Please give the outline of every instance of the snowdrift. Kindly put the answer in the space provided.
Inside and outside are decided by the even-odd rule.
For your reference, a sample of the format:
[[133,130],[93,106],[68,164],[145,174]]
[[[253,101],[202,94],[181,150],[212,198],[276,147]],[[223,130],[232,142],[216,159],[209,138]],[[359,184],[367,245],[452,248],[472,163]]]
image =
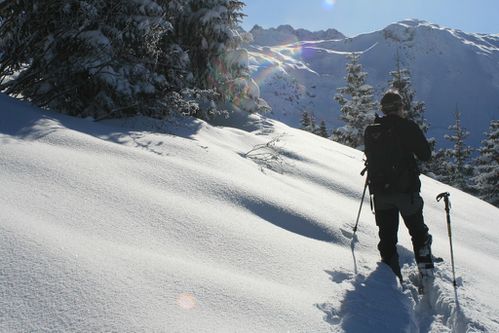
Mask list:
[[[347,237],[355,219],[363,187],[361,152],[262,117],[250,116],[238,128],[213,126],[199,120],[185,119],[166,123],[140,118],[100,123],[53,114],[0,94],[0,331],[5,332],[432,332],[499,332],[499,291],[494,287],[499,277],[499,251],[498,210],[491,205],[423,176],[425,216],[434,238],[434,254],[443,257],[432,292],[421,298],[410,285],[404,290],[387,267],[378,264],[376,224],[365,200],[356,243]],[[436,194],[445,191],[451,192],[453,233],[459,289],[452,288],[448,240],[443,204],[435,201]],[[399,230],[403,274],[410,278],[415,272],[407,231]]]

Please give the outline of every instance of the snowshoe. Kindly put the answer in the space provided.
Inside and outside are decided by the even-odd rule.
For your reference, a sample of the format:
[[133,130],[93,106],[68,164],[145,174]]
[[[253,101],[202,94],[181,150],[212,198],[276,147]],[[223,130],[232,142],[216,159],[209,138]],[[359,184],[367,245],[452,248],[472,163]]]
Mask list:
[[424,294],[426,289],[430,287],[433,283],[434,277],[434,266],[433,257],[431,252],[432,236],[428,235],[426,240],[424,244],[416,251],[416,255],[417,267],[419,272],[419,276],[420,282],[418,286],[418,291],[420,294]]
[[428,235],[425,242],[422,246],[415,250],[416,252],[416,260],[418,264],[418,268],[420,271],[420,273],[423,269],[423,273],[428,272],[430,272],[427,270],[433,270],[434,266],[433,261],[433,257],[431,252],[432,236]]

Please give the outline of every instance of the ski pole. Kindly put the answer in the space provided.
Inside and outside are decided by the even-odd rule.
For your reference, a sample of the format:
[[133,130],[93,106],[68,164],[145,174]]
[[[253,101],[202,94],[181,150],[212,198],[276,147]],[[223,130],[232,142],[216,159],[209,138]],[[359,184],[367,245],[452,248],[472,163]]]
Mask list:
[[[355,235],[358,225],[361,212],[362,206],[364,199],[366,191],[368,184],[368,178],[366,177],[365,183],[363,191],[362,197],[359,208],[355,225],[353,229],[353,234]],[[367,166],[361,173],[363,176],[367,169]]]
[[457,284],[455,274],[454,255],[453,251],[452,238],[451,228],[450,213],[450,207],[451,207],[449,199],[450,194],[448,192],[444,192],[444,193],[439,194],[436,199],[438,203],[443,197],[445,203],[445,207],[448,233],[450,244],[451,259],[453,278],[453,284],[454,288],[457,288]]

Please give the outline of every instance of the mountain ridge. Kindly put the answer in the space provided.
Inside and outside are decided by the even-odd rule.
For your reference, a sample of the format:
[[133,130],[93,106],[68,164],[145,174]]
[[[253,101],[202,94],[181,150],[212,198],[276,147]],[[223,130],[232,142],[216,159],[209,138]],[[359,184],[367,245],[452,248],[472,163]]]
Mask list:
[[276,28],[270,28],[266,29],[256,24],[249,32],[253,35],[254,42],[260,45],[268,46],[295,41],[312,40],[337,39],[342,39],[346,37],[342,33],[335,29],[330,28],[325,30],[313,31],[301,28],[295,29],[290,25],[280,25]]

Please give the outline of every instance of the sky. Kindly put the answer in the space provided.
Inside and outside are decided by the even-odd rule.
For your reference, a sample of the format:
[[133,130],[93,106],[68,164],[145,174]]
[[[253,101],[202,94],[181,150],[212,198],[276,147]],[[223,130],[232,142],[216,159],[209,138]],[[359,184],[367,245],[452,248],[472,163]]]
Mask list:
[[247,16],[242,23],[243,29],[250,30],[256,23],[264,28],[275,27],[282,24],[289,24],[296,28],[303,28],[314,31],[333,28],[350,37],[363,33],[379,30],[394,22],[409,18],[416,18],[438,24],[446,27],[458,29],[468,32],[490,33],[499,34],[499,20],[496,15],[499,11],[499,0],[476,0],[472,1],[456,0],[313,0],[245,0],[246,6],[244,12]]

